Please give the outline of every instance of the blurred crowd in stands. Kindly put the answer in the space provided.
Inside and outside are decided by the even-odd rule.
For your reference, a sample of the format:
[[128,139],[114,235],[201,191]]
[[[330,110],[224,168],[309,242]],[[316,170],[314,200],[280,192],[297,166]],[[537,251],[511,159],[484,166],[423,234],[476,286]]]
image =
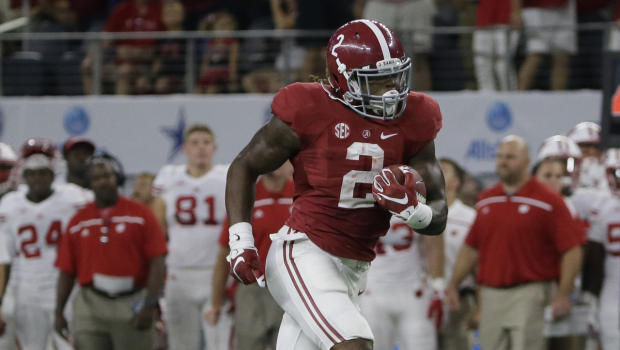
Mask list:
[[[114,94],[225,93],[272,93],[284,84],[294,81],[308,81],[324,75],[324,44],[330,31],[355,18],[379,19],[399,32],[407,51],[415,57],[414,90],[437,91],[472,89],[495,90],[563,89],[600,88],[603,52],[614,45],[604,41],[607,30],[618,17],[617,0],[276,0],[34,0],[25,5],[22,0],[1,0],[0,5],[0,21],[5,22],[27,14],[31,21],[24,30],[31,32],[169,32],[163,39],[141,39],[100,42],[77,40],[8,40],[3,42],[3,95],[73,95],[97,93]],[[206,32],[268,30],[289,29],[327,31],[324,38],[302,37],[286,46],[282,40],[269,35],[256,38],[239,38],[235,34],[191,40],[174,37],[174,32],[189,31]],[[101,91],[93,91],[94,65],[101,60]],[[476,30],[446,32],[441,30],[451,27],[470,27]],[[594,29],[582,26],[588,23],[602,24]],[[548,13],[539,18],[532,9]]]

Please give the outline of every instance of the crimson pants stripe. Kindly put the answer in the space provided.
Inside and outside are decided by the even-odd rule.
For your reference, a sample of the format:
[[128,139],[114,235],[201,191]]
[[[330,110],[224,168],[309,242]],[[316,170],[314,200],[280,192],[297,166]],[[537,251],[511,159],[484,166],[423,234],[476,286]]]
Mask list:
[[[294,241],[292,242],[284,242],[283,255],[285,265],[297,292],[314,321],[330,340],[333,343],[343,342],[345,340],[325,318],[317,306],[307,288],[292,257],[292,250]],[[338,340],[335,339],[325,328],[321,322],[317,319],[317,315],[330,330],[331,330]],[[288,243],[289,250],[288,259],[286,249]],[[305,292],[305,296],[300,287],[300,283]],[[295,274],[292,272],[291,266],[295,270]],[[295,276],[299,279],[299,284],[296,281]]]

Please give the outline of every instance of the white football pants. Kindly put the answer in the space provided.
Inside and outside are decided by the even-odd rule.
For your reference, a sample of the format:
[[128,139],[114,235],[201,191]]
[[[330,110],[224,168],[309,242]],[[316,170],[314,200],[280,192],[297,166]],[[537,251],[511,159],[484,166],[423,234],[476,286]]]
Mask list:
[[[372,333],[367,321],[362,315],[359,308],[359,294],[364,290],[367,271],[369,266],[368,262],[340,258],[333,256],[319,248],[302,233],[296,232],[297,240],[286,240],[276,237],[272,243],[267,259],[266,268],[266,281],[272,296],[285,312],[277,343],[277,350],[292,350],[329,349],[334,345],[350,339],[373,339]],[[288,231],[288,227],[284,226],[278,234]]]
[[206,322],[203,316],[204,312],[210,307],[211,285],[213,269],[169,269],[164,294],[164,318],[168,332],[169,350],[199,350],[201,341],[201,330],[203,335],[207,350],[227,350],[230,346],[232,322],[232,316],[223,312],[217,325],[213,327]]
[[361,303],[362,311],[369,322],[375,338],[374,349],[393,349],[397,344],[400,350],[437,350],[436,330],[432,322],[427,315],[431,294],[429,290],[424,290],[402,285],[393,287],[376,289],[371,286],[361,297]]

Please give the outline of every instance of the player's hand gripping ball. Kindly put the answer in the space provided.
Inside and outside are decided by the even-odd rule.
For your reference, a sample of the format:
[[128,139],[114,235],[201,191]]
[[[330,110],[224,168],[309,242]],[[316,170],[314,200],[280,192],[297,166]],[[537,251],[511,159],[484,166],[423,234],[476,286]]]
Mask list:
[[372,192],[374,198],[378,204],[389,211],[394,215],[405,221],[408,225],[415,229],[421,229],[427,227],[432,218],[432,212],[431,208],[425,205],[426,199],[426,188],[423,179],[419,173],[407,165],[392,165],[381,170],[379,174],[375,176],[373,183]]

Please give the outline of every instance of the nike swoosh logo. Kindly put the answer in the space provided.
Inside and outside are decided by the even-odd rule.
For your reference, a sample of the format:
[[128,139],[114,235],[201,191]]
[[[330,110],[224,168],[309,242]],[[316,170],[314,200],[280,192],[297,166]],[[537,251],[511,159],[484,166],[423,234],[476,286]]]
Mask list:
[[377,195],[390,201],[400,204],[404,205],[408,203],[408,197],[406,193],[405,194],[403,198],[395,198],[387,196],[381,193],[377,193]]
[[380,136],[381,140],[384,140],[397,135],[397,133],[390,134],[384,135],[383,131]]
[[241,262],[245,262],[245,259],[242,257],[241,257],[236,260],[234,265],[233,270],[236,270],[236,268]]

